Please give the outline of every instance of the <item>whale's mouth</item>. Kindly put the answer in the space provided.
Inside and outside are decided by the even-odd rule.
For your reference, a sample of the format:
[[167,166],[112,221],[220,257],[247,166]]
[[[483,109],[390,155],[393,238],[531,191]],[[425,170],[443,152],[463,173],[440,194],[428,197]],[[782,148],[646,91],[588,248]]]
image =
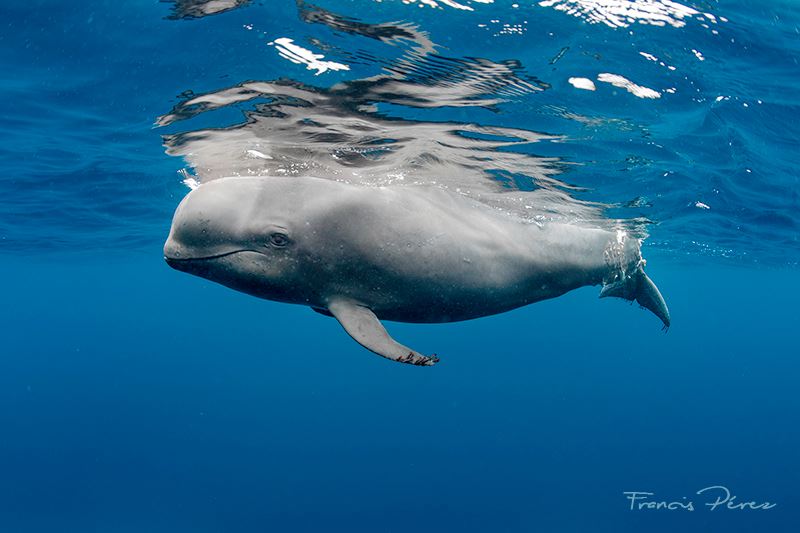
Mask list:
[[164,260],[169,266],[178,270],[183,270],[187,265],[205,262],[233,255],[247,250],[235,250],[222,253],[204,256],[186,257],[179,257],[164,255]]

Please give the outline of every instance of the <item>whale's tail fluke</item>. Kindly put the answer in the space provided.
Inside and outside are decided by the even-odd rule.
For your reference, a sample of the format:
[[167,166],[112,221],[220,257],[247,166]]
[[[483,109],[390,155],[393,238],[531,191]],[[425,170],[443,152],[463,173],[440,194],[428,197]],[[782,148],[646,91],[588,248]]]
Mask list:
[[645,273],[641,265],[631,274],[624,276],[621,280],[604,285],[599,297],[617,297],[632,301],[636,301],[640,306],[649,310],[661,320],[665,328],[669,328],[671,321],[669,310],[664,299],[655,284]]

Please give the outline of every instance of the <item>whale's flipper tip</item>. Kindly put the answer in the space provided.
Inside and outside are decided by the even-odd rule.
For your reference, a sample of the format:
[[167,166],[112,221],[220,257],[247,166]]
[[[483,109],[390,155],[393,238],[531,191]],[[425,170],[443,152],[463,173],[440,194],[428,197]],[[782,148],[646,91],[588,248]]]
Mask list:
[[600,294],[600,298],[613,296],[636,302],[642,307],[649,310],[661,320],[665,329],[669,328],[671,324],[670,312],[664,299],[657,287],[639,265],[635,272],[621,281],[603,286]]

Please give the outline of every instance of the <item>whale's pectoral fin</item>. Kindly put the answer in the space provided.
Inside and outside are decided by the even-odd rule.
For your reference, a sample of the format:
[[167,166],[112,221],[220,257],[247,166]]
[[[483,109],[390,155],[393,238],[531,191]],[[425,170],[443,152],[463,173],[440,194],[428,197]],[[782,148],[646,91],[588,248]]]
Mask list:
[[440,360],[435,356],[427,357],[398,343],[390,336],[373,312],[368,308],[351,301],[337,300],[330,303],[328,309],[353,339],[369,350],[390,360],[421,366],[431,366]]
[[654,283],[645,273],[640,265],[635,271],[621,280],[604,285],[599,297],[617,297],[636,302],[641,306],[651,311],[661,320],[665,328],[670,327],[671,319],[668,308],[660,292]]

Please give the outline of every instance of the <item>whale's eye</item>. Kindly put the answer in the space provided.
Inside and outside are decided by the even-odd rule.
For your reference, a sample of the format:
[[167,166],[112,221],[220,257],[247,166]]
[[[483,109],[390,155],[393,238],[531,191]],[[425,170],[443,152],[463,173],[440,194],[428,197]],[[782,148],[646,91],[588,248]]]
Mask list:
[[283,233],[274,233],[270,235],[269,240],[270,244],[277,247],[281,247],[285,246],[289,243],[289,239],[287,235]]

